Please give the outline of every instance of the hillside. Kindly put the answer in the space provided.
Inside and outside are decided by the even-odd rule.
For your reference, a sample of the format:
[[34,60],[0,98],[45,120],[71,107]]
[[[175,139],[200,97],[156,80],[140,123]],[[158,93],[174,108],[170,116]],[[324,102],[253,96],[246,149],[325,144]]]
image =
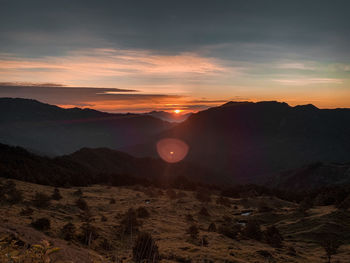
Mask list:
[[[304,215],[299,212],[297,204],[266,196],[243,198],[220,198],[216,192],[207,191],[205,195],[211,199],[197,199],[197,192],[178,190],[173,192],[155,188],[137,186],[127,187],[113,187],[96,185],[82,188],[58,188],[61,199],[37,202],[36,192],[49,196],[55,191],[53,187],[36,185],[19,181],[11,181],[0,180],[0,190],[16,188],[23,196],[23,200],[9,202],[2,198],[0,209],[0,260],[4,259],[6,253],[9,253],[6,259],[13,258],[14,262],[19,259],[35,257],[33,245],[47,241],[48,247],[61,249],[50,255],[52,262],[74,263],[111,262],[133,262],[132,253],[136,238],[140,232],[147,232],[151,234],[158,248],[161,262],[206,262],[231,263],[300,262],[317,263],[326,261],[325,251],[318,241],[326,239],[330,233],[344,244],[339,249],[332,262],[348,262],[350,255],[350,212],[338,210],[331,206],[315,206]],[[280,233],[271,240],[265,229],[272,226],[276,227]],[[263,233],[254,231],[250,222],[256,222]],[[43,223],[35,224],[37,220],[43,218],[49,220],[49,225]],[[191,226],[196,226],[199,232],[188,232]],[[125,218],[133,222],[131,226],[125,223]],[[131,227],[132,231],[127,233],[125,227]]]
[[59,155],[71,153],[85,147],[107,147],[115,149],[139,143],[144,143],[149,137],[154,135],[171,127],[172,124],[151,116],[132,114],[111,114],[89,109],[82,109],[78,108],[66,109],[32,100],[24,99],[0,98],[0,142],[8,144],[21,146],[34,151],[48,155]]
[[0,144],[0,176],[3,177],[27,181],[40,184],[62,186],[84,186],[96,183],[118,185],[128,185],[148,181],[158,185],[167,185],[175,183],[177,177],[183,177],[182,184],[187,188],[184,176],[196,181],[207,181],[211,174],[198,166],[185,162],[174,164],[168,164],[160,159],[150,158],[137,158],[125,153],[105,148],[98,148],[94,149],[84,148],[72,154],[53,158],[40,156],[29,152],[21,147],[16,147]]
[[285,190],[294,191],[310,190],[330,186],[343,186],[350,185],[350,164],[348,163],[340,164],[342,163],[326,163],[318,162],[300,168],[289,170],[282,172],[278,175],[271,178],[268,182],[269,187],[273,187]]
[[[202,165],[220,175],[216,178],[217,182],[232,183],[260,182],[273,174],[284,170],[296,168],[318,161],[333,162],[348,162],[350,147],[350,109],[319,109],[312,105],[297,106],[292,107],[285,103],[273,102],[229,102],[219,107],[215,107],[192,115],[184,122],[160,134],[155,140],[166,137],[175,137],[184,141],[189,145],[190,150],[186,160]],[[126,148],[125,150],[137,156],[155,156],[156,152],[150,146],[156,142]]]

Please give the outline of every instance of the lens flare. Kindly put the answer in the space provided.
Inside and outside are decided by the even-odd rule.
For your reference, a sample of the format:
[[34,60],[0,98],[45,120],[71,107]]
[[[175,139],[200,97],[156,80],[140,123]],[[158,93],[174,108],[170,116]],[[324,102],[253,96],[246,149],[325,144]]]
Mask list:
[[175,163],[179,162],[185,158],[188,152],[189,148],[187,144],[181,140],[173,138],[166,138],[159,141],[158,141],[156,146],[159,156],[165,161],[169,163]]

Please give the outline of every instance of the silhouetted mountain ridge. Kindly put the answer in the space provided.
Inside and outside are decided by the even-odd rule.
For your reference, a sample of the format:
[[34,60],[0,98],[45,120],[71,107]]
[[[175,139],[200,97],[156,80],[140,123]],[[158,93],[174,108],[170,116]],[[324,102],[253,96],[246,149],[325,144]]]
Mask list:
[[[349,160],[350,146],[350,109],[319,109],[312,105],[307,105],[291,107],[287,104],[273,101],[266,102],[229,102],[221,106],[210,108],[192,115],[184,122],[160,134],[155,141],[165,137],[176,137],[188,143],[190,150],[186,160],[202,165],[220,175],[216,180],[227,183],[261,182],[264,178],[283,170],[295,168],[317,161],[338,162],[345,162]],[[137,156],[146,156],[157,155],[150,146],[156,142],[145,145],[141,145],[126,150]]]
[[0,98],[0,138],[3,143],[20,146],[50,155],[60,155],[73,152],[83,147],[107,147],[116,149],[137,143],[143,143],[147,141],[149,137],[169,128],[173,125],[155,117],[135,114],[112,114],[89,109],[82,109],[78,108],[66,109],[32,100],[24,99]]

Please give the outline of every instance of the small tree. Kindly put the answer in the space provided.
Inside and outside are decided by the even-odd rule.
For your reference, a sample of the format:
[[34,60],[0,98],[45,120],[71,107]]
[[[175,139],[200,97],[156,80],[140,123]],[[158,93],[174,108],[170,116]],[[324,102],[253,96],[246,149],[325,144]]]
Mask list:
[[137,263],[155,263],[159,262],[160,257],[159,256],[158,247],[152,236],[148,233],[140,233],[138,237],[135,241],[133,248],[133,260]]
[[55,188],[52,194],[51,198],[54,200],[58,200],[62,199],[62,197],[58,188]]
[[328,261],[328,263],[331,263],[331,260],[332,256],[337,254],[338,250],[338,249],[340,246],[342,244],[333,237],[327,237],[321,244],[321,245],[324,249],[325,250]]

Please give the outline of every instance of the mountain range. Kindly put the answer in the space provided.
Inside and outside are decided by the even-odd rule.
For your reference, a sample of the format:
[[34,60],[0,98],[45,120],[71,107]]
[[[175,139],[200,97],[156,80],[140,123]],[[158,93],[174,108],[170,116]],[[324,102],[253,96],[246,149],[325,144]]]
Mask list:
[[[181,123],[170,123],[152,116],[133,114],[111,114],[88,109],[64,109],[32,100],[3,98],[0,101],[0,142],[11,145],[21,146],[33,152],[50,156],[69,155],[70,160],[74,160],[74,165],[85,163],[83,169],[103,171],[130,172],[133,168],[132,157],[150,163],[158,157],[155,145],[162,138],[176,138],[185,142],[190,147],[184,163],[188,163],[197,168],[191,170],[189,176],[204,174],[203,178],[212,183],[227,184],[252,183],[263,183],[270,178],[316,162],[333,163],[347,163],[350,158],[350,109],[319,109],[312,105],[294,106],[274,101],[266,102],[231,102],[193,114]],[[92,153],[85,148],[100,148]],[[101,148],[120,150],[129,154],[123,153]],[[150,171],[145,165],[140,171]],[[97,158],[100,166],[94,163]],[[288,176],[295,174],[291,171]],[[82,155],[86,156],[80,161]]]

